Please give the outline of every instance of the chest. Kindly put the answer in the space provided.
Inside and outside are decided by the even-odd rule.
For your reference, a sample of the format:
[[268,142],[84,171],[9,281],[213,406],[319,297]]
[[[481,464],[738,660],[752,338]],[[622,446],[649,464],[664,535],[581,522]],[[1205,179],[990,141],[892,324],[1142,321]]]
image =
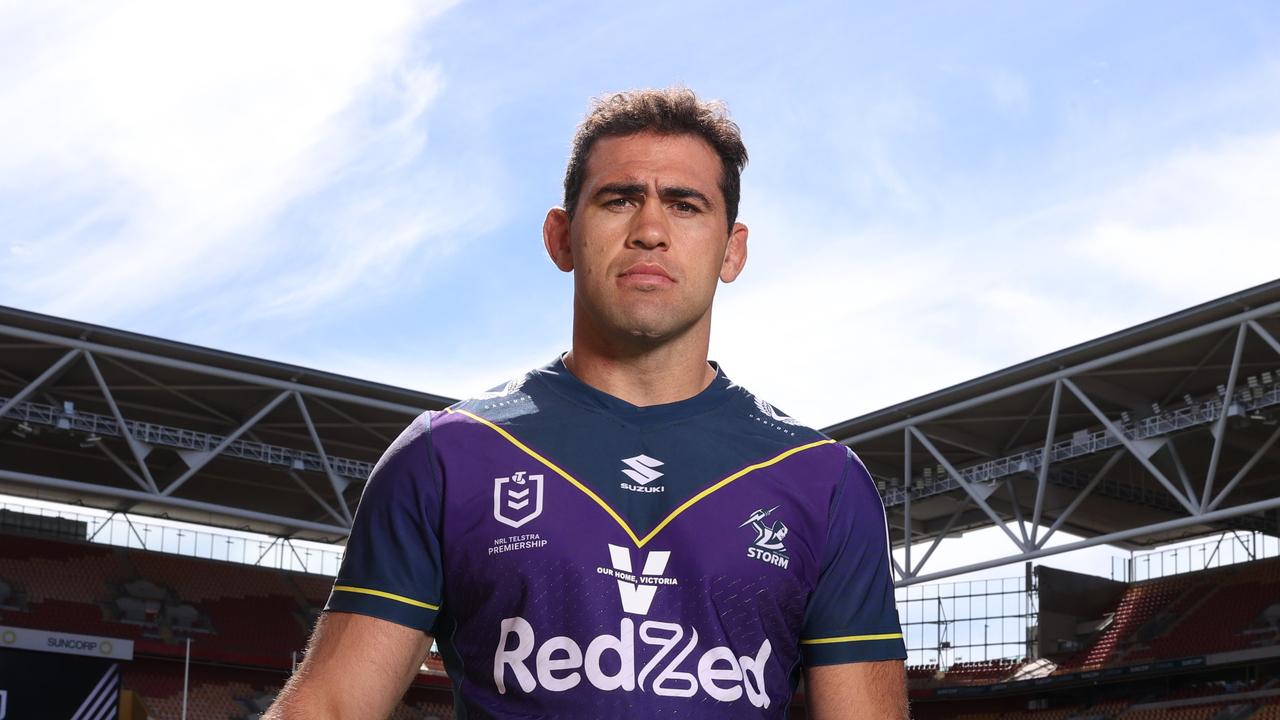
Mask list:
[[442,521],[443,561],[453,606],[480,607],[500,602],[522,607],[543,594],[582,600],[640,615],[664,607],[678,615],[684,606],[718,596],[786,607],[807,596],[816,582],[825,549],[831,487],[813,453],[792,448],[743,462],[735,469],[675,461],[661,448],[616,447],[613,463],[558,457],[502,436],[499,443],[482,435],[463,452],[442,453],[439,459],[445,500]]

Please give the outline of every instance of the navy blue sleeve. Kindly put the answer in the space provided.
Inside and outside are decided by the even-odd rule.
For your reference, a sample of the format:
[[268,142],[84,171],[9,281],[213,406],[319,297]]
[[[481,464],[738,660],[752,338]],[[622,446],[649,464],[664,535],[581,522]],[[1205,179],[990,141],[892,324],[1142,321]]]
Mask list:
[[442,563],[439,536],[441,490],[430,438],[431,413],[425,413],[414,420],[390,446],[374,468],[359,503],[343,561],[325,610],[349,612],[376,617],[432,634],[443,593]]
[[844,476],[834,498],[823,567],[808,606],[800,641],[803,665],[810,666],[907,658],[895,601],[890,564],[887,524],[882,501],[869,474],[859,459],[850,451],[845,466]]

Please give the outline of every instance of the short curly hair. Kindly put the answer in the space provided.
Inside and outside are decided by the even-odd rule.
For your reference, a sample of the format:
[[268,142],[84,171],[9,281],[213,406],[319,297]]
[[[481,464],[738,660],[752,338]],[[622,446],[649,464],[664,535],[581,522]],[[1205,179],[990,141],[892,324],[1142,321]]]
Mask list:
[[577,129],[564,179],[564,207],[571,219],[583,185],[586,164],[593,145],[599,138],[626,136],[646,131],[669,135],[689,134],[702,137],[721,158],[722,168],[720,188],[724,197],[730,231],[737,218],[740,198],[740,175],[749,158],[738,127],[729,117],[726,105],[719,101],[702,101],[688,88],[673,87],[662,89],[645,89],[616,93],[595,98],[587,115]]

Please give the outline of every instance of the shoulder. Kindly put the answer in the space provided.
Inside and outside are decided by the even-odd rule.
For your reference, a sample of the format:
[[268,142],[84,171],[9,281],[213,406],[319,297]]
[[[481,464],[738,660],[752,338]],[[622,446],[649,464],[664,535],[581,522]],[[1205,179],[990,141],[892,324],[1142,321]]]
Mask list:
[[825,442],[834,444],[834,440],[820,431],[791,416],[769,402],[742,386],[735,383],[730,385],[730,390],[735,396],[730,404],[731,412],[743,422],[748,423],[754,433],[760,433],[780,441],[801,444]]
[[766,445],[770,445],[785,453],[803,451],[806,456],[822,464],[824,475],[829,471],[842,475],[849,463],[860,464],[850,450],[819,430],[812,427],[784,412],[776,406],[739,385],[735,384],[730,387],[736,396],[728,407],[732,417],[731,421],[738,431],[749,435]]
[[469,398],[461,400],[442,410],[430,413],[429,422],[432,432],[448,434],[454,427],[480,425],[503,425],[517,418],[538,412],[538,405],[529,387],[537,371],[533,370],[498,386]]

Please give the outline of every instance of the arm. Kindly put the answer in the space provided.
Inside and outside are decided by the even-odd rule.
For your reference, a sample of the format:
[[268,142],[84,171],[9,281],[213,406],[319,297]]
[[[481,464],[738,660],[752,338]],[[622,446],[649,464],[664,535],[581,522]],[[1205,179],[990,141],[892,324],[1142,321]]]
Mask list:
[[263,720],[378,720],[388,718],[424,661],[431,645],[431,637],[420,631],[373,617],[342,612],[326,612],[319,619],[302,663],[264,716]]
[[269,720],[367,720],[388,718],[428,653],[443,592],[442,557],[438,532],[441,501],[430,445],[430,415],[417,418],[392,444],[372,472],[357,510],[341,567],[325,609],[317,623],[303,661],[265,717]]
[[907,656],[896,606],[889,551],[887,524],[883,504],[864,465],[850,452],[842,485],[833,502],[825,566],[810,601],[800,642],[805,673],[806,702],[810,717],[816,720],[852,719],[863,720],[904,720],[908,717],[904,660]]
[[805,695],[808,717],[812,720],[908,720],[908,708],[904,664],[900,659],[809,667],[805,671]]

